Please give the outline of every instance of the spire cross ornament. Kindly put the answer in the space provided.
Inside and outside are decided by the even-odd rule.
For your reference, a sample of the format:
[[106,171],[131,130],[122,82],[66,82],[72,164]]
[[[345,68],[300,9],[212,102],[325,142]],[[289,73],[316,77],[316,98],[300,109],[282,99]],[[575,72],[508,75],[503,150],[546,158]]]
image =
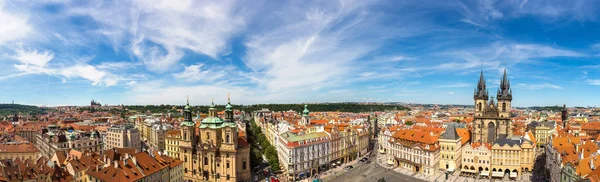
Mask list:
[[189,106],[189,95],[187,95],[186,98],[186,102]]
[[230,103],[230,93],[228,91],[228,103]]

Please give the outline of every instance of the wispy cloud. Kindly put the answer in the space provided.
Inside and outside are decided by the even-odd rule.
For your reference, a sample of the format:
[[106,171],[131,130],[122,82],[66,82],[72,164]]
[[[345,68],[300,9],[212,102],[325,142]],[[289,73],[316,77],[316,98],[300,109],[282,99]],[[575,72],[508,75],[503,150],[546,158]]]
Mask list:
[[10,41],[15,41],[23,38],[34,31],[31,26],[28,22],[29,16],[25,15],[14,12],[8,11],[8,6],[7,1],[0,1],[0,26],[0,41],[0,45]]
[[600,85],[600,79],[587,79],[586,81],[589,85],[593,85],[595,86]]
[[188,82],[193,82],[202,81],[205,83],[211,83],[223,77],[228,74],[234,74],[234,67],[218,67],[208,68],[202,64],[196,64],[194,65],[186,66],[184,70],[178,73],[174,73],[173,75],[176,79],[181,80]]
[[545,83],[543,84],[527,84],[522,83],[515,85],[519,88],[534,90],[541,89],[563,89],[563,87],[557,85]]
[[471,87],[471,84],[465,83],[464,83],[458,82],[460,83],[455,83],[442,85],[432,86],[435,88],[458,88]]

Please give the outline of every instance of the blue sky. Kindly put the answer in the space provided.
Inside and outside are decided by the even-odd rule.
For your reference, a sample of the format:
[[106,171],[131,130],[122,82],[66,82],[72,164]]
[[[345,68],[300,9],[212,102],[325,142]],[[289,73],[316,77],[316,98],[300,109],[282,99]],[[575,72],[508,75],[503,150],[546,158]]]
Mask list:
[[104,104],[183,104],[188,94],[192,104],[208,104],[213,97],[217,103],[224,103],[229,92],[235,104],[363,101],[456,104],[473,104],[472,93],[482,68],[491,94],[497,90],[502,71],[506,67],[513,89],[514,106],[559,105],[595,106],[600,100],[597,94],[600,88],[600,2],[587,0],[561,1],[548,0],[490,1],[250,1],[54,1],[0,0],[0,67],[3,71],[0,77],[0,103],[12,102],[39,105],[87,105],[92,98]]

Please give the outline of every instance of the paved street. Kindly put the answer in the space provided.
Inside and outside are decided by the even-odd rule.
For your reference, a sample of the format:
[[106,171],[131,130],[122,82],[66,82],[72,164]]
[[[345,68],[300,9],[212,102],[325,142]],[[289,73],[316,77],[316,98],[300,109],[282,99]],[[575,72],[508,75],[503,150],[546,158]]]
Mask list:
[[[338,172],[343,174],[335,176],[331,179],[325,179],[325,181],[338,182],[365,182],[370,181],[375,182],[379,179],[383,177],[389,182],[423,182],[425,181],[413,177],[404,175],[393,171],[394,170],[386,169],[380,166],[376,167],[377,166],[376,162],[372,162],[369,164],[365,164],[361,166],[356,167],[348,171],[343,170]],[[364,174],[367,177],[363,177]]]

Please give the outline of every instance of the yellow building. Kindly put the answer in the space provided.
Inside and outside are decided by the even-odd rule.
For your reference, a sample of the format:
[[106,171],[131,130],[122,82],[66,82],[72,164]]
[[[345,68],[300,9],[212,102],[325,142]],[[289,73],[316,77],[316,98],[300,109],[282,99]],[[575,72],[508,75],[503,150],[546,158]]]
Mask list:
[[172,130],[168,132],[167,131],[165,138],[165,151],[168,156],[175,158],[179,158],[179,142],[181,138],[181,130]]
[[250,160],[249,153],[251,148],[244,137],[238,137],[238,127],[233,117],[232,105],[229,102],[225,108],[225,119],[217,117],[217,111],[213,103],[209,110],[209,116],[201,121],[200,126],[196,129],[195,124],[192,120],[191,108],[188,103],[184,110],[184,121],[181,125],[181,139],[179,143],[180,151],[180,157],[184,162],[184,180],[199,181],[250,181]]
[[0,145],[0,159],[10,159],[14,160],[18,158],[22,160],[30,159],[35,160],[40,155],[40,151],[36,148],[34,144],[19,136],[15,135],[16,136],[9,136],[3,139],[2,143]]
[[551,136],[556,133],[556,125],[554,121],[549,121],[551,122],[533,122],[528,125],[529,130],[532,132],[537,140],[537,143],[536,143],[538,147],[542,147],[546,145],[549,140],[550,136]]
[[505,138],[499,139],[492,145],[492,177],[497,177],[501,178],[505,176],[509,176],[511,178],[517,178],[520,173],[524,171],[531,171],[533,166],[536,144],[525,137],[509,137]]
[[464,128],[457,128],[454,123],[449,123],[444,133],[440,136],[439,140],[440,148],[440,157],[439,168],[444,169],[448,172],[453,172],[461,166],[461,157],[462,153],[461,150],[465,144],[469,141],[470,137],[468,129]]

